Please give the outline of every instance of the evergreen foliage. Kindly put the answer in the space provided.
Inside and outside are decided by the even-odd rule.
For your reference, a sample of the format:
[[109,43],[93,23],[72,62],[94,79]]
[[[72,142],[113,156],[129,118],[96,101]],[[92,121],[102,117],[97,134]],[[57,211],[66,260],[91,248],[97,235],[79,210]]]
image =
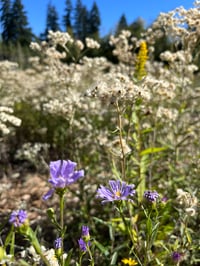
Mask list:
[[11,4],[10,0],[1,0],[1,15],[0,19],[2,27],[2,31],[1,36],[2,34],[2,40],[4,43],[8,43],[11,39],[12,37],[11,20]]
[[21,0],[15,0],[12,7],[11,11],[11,15],[12,19],[11,18],[12,32],[13,35],[12,38],[13,43],[19,43],[23,46],[24,45],[29,45],[32,39],[33,35],[31,29],[28,25],[28,20],[26,14],[25,10],[24,12],[24,7]]
[[83,5],[81,0],[77,0],[74,13],[74,34],[77,39],[84,41],[85,37],[87,36],[88,30],[88,13],[87,8]]
[[[164,33],[163,36],[157,39],[154,45],[155,52],[154,53],[154,58],[156,61],[160,61],[160,55],[163,51],[172,50],[173,50],[173,44],[172,39],[170,42],[170,40]],[[177,50],[177,49],[178,48],[174,49]]]
[[116,30],[116,34],[114,35],[118,35],[122,30],[124,30],[128,28],[128,26],[127,20],[125,14],[122,14],[122,15],[119,20]]
[[93,37],[95,39],[99,39],[99,28],[101,24],[100,13],[97,5],[96,2],[94,2],[92,7],[89,13],[88,24],[89,27],[88,32],[88,36]]
[[65,5],[66,6],[64,12],[65,10],[65,15],[63,17],[63,24],[65,29],[68,33],[72,35],[72,15],[73,7],[71,1],[72,0],[66,0]]
[[55,6],[50,3],[49,2],[47,9],[46,26],[45,30],[43,34],[40,35],[41,39],[45,40],[47,39],[48,31],[52,30],[53,31],[58,31],[60,30],[59,21],[58,23],[59,18],[58,13]]
[[1,0],[1,22],[3,30],[2,33],[2,40],[6,45],[10,42],[14,43],[15,44],[20,43],[21,46],[27,45],[31,42],[33,35],[31,29],[28,24],[28,19],[24,10],[24,7],[21,1],[22,0],[14,0],[13,4],[11,4],[10,0]]
[[141,37],[141,33],[145,31],[145,23],[143,19],[141,18],[139,18],[137,19],[131,23],[128,27],[128,29],[132,34],[135,37],[139,38]]

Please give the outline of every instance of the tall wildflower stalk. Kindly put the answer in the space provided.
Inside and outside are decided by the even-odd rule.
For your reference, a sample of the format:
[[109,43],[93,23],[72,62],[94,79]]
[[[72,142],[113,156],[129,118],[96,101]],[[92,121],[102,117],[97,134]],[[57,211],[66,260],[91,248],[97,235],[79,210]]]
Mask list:
[[[135,109],[132,116],[132,120],[134,124],[135,131],[134,138],[136,145],[135,145],[137,153],[137,159],[139,167],[139,176],[138,195],[139,201],[143,200],[142,199],[145,188],[145,180],[146,162],[145,158],[141,155],[142,149],[141,131],[140,118],[140,114],[141,100],[138,100],[136,103]],[[147,74],[145,67],[148,57],[148,52],[147,45],[145,41],[140,42],[140,48],[137,57],[135,69],[135,76],[138,82],[139,81]]]
[[146,62],[148,59],[148,52],[147,45],[145,41],[142,41],[140,44],[139,52],[138,52],[136,64],[135,71],[135,78],[136,76],[137,80],[141,80],[144,76],[146,76],[147,72],[146,74],[146,70],[145,68]]
[[124,149],[123,140],[123,135],[122,120],[122,116],[121,111],[117,100],[115,104],[116,106],[117,112],[117,116],[118,116],[117,120],[119,131],[119,137],[121,152],[121,168],[122,180],[126,180],[126,161]]

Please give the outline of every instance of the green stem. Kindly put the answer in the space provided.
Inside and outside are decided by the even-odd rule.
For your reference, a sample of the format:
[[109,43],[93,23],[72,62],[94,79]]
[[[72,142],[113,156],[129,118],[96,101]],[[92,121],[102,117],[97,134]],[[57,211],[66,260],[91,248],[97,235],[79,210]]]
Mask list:
[[79,266],[83,265],[82,264],[83,253],[82,251],[79,259]]
[[36,235],[34,231],[29,227],[25,233],[24,234],[30,241],[34,248],[37,254],[40,255],[41,259],[42,259],[46,266],[50,266],[50,264],[46,257],[44,255],[42,249],[41,251],[41,247]]
[[139,111],[140,105],[136,106],[136,109],[134,113],[134,117],[136,136],[136,144],[137,158],[139,166],[138,171],[139,180],[139,184],[137,188],[139,202],[141,202],[143,197],[143,194],[145,190],[146,184],[146,182],[145,177],[146,179],[145,170],[146,170],[144,167],[142,159],[143,159],[141,155],[142,147],[141,129]]
[[64,249],[63,245],[64,245],[63,241],[64,235],[64,193],[61,193],[60,198],[60,220],[61,236],[61,265],[63,266],[64,264],[64,256],[63,258]]
[[133,248],[131,250],[132,254],[133,253],[137,260],[140,265],[143,266],[139,258],[135,252],[134,249],[134,243],[135,245],[134,239],[132,234],[131,229],[125,218],[121,207],[122,206],[121,202],[119,206],[118,205],[119,212],[124,224],[126,231],[130,237],[132,242]]
[[88,251],[91,263],[90,265],[92,266],[96,265],[94,264],[94,260],[90,249],[88,244],[86,245],[87,247],[87,251]]
[[122,180],[126,180],[126,173],[125,168],[126,164],[125,155],[123,143],[122,125],[122,118],[120,109],[118,103],[118,101],[116,101],[115,105],[116,105],[118,117],[118,122],[119,134],[119,138],[122,155],[121,158],[121,168],[122,176]]
[[39,254],[41,258],[45,264],[46,266],[50,266],[50,263],[49,262],[43,254],[40,246],[38,242],[35,241],[32,243],[35,250],[37,254]]
[[[14,255],[15,249],[14,251],[15,239],[15,231],[13,230],[11,242],[10,253],[14,259]],[[14,229],[14,226],[13,227]]]

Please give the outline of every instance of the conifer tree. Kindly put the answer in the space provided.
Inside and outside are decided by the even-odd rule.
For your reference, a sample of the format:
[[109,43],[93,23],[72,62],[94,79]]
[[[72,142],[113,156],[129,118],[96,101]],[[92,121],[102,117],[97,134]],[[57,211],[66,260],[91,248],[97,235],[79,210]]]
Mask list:
[[15,43],[21,43],[19,44],[23,46],[25,45],[29,45],[32,39],[33,35],[31,29],[28,24],[28,20],[26,14],[25,10],[24,12],[24,7],[21,1],[22,0],[14,0],[11,10],[11,25],[13,37],[12,35],[12,42]]
[[96,3],[97,2],[93,2],[93,5],[89,13],[88,24],[88,35],[94,38],[94,39],[98,39],[99,37],[99,29],[101,22],[99,9]]
[[58,13],[55,6],[49,3],[47,8],[46,25],[45,32],[40,36],[42,40],[43,39],[46,40],[48,35],[48,31],[51,30],[55,32],[55,31],[59,31],[60,29],[58,19],[59,19],[58,14]]
[[130,30],[133,36],[139,38],[141,38],[141,32],[142,34],[145,30],[145,23],[143,19],[139,18],[137,19],[132,23],[128,26],[128,30]]
[[76,38],[81,40],[84,41],[84,40],[88,35],[88,11],[86,7],[82,4],[81,0],[77,0],[75,9],[74,20],[75,20],[74,25],[74,33]]
[[66,0],[65,5],[66,6],[65,9],[65,15],[63,17],[63,21],[64,27],[67,32],[72,35],[72,21],[71,23],[72,17],[71,19],[73,7],[72,6],[71,0]]
[[122,15],[119,20],[116,31],[116,35],[117,35],[123,30],[128,28],[127,20],[125,14],[122,14]]
[[13,29],[11,23],[12,19],[11,14],[11,4],[10,0],[1,0],[1,7],[0,12],[1,10],[1,15],[0,20],[2,28],[2,34],[1,32],[2,38],[3,43],[8,44],[8,42],[12,40],[13,33]]

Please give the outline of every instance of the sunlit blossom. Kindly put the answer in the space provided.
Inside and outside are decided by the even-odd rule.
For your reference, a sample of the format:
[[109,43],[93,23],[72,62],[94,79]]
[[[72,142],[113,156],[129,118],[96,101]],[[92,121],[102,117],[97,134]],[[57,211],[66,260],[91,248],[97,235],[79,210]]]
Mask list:
[[20,227],[25,222],[27,218],[27,212],[24,210],[16,210],[18,211],[13,211],[10,216],[9,221],[12,224],[16,227]]
[[131,258],[125,258],[121,260],[123,261],[122,262],[127,265],[132,266],[139,264],[133,259]]
[[128,185],[124,182],[119,180],[109,180],[109,184],[110,188],[108,188],[102,185],[100,187],[97,191],[97,197],[103,199],[102,202],[102,203],[111,202],[115,201],[126,200],[130,199],[130,196],[134,196],[135,195],[135,191],[134,189],[135,185],[134,184]]
[[52,186],[52,187],[43,197],[44,200],[46,200],[50,197],[51,197],[55,190],[60,189],[64,189],[71,184],[77,181],[79,178],[84,176],[84,172],[83,170],[75,171],[76,163],[69,160],[65,161],[66,160],[60,160],[56,161],[52,161],[50,164],[50,171],[51,179],[50,177],[49,182]]

